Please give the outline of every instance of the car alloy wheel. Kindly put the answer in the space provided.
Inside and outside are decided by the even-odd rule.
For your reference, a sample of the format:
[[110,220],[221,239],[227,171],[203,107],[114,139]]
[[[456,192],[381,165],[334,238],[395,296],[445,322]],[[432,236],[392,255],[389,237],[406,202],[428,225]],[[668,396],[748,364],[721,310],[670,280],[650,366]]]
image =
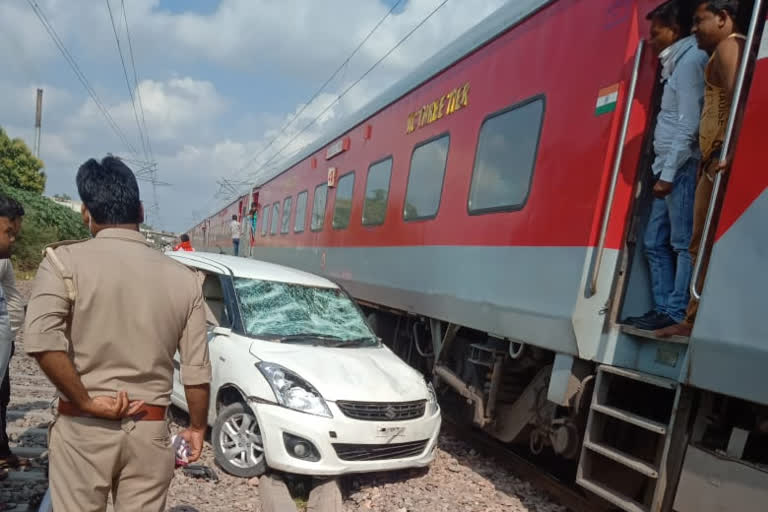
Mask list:
[[261,475],[266,471],[266,465],[263,442],[257,419],[248,406],[242,403],[235,403],[227,406],[221,410],[214,424],[211,437],[215,455],[216,461],[226,472],[235,476],[249,478]]

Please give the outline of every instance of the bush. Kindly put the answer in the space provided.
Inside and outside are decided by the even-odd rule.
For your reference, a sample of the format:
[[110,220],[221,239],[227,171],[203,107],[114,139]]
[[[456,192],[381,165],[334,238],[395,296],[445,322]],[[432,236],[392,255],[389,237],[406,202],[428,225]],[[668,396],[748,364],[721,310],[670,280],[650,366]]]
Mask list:
[[82,222],[80,215],[76,212],[36,193],[5,186],[0,186],[0,191],[20,202],[26,210],[21,232],[14,247],[12,259],[15,269],[22,272],[35,270],[38,266],[42,259],[42,252],[45,246],[63,240],[75,240],[87,238],[91,235]]

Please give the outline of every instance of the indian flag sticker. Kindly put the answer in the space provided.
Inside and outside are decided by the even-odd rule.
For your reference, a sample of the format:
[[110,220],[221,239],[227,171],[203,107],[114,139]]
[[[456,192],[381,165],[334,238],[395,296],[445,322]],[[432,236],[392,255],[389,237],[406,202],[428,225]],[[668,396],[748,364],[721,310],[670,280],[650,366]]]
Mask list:
[[618,97],[619,83],[604,88],[599,91],[595,111],[595,115],[600,115],[613,112],[616,108]]

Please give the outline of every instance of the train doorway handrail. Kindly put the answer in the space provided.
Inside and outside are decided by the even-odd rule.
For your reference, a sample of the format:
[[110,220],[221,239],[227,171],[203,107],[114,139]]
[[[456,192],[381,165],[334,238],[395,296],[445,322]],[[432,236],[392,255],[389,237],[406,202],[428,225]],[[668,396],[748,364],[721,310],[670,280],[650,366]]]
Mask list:
[[628,93],[626,99],[621,129],[616,152],[614,159],[611,180],[603,215],[599,239],[596,251],[595,261],[591,271],[590,288],[590,295],[595,295],[597,288],[597,283],[606,241],[608,228],[620,169],[623,157],[624,148],[631,116],[632,105],[635,95],[644,46],[644,40],[640,39],[636,50],[632,76]]
[[[738,108],[742,95],[748,67],[750,59],[749,54],[753,45],[762,9],[762,0],[755,0],[751,19],[744,47],[744,51],[739,68],[736,82],[734,88],[734,93],[719,161],[721,169],[727,163],[729,154],[733,139]],[[718,170],[715,175],[709,203],[695,264],[690,283],[690,295],[698,301],[701,297],[701,290],[698,282],[702,271],[703,264],[702,251],[705,251],[709,241],[709,237],[716,208],[717,199],[722,184],[723,170]]]

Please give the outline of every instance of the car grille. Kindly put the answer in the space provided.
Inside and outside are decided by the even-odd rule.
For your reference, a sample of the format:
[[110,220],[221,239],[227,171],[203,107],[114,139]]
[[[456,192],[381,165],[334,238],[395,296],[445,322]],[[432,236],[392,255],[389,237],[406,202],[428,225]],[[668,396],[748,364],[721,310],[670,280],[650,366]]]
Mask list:
[[404,443],[388,444],[332,444],[335,450],[337,455],[341,460],[348,461],[371,461],[397,459],[413,457],[420,455],[424,450],[429,440],[421,440]]
[[418,401],[385,403],[387,402],[359,402],[337,401],[337,404],[345,416],[355,419],[369,421],[398,421],[415,419],[423,416],[426,408],[426,400],[420,400]]

